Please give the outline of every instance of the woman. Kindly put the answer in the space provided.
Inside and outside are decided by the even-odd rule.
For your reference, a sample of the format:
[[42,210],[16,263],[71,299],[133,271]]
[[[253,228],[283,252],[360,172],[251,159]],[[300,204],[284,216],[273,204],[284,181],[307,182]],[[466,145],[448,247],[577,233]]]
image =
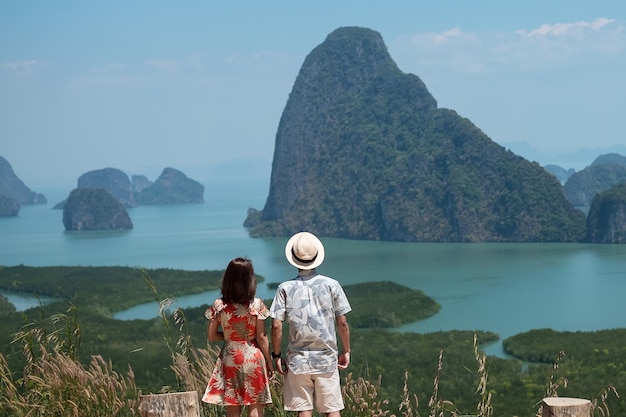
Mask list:
[[270,314],[262,300],[256,297],[256,282],[252,261],[242,258],[235,258],[229,263],[222,280],[221,295],[205,313],[206,318],[210,321],[208,328],[208,338],[210,342],[223,340],[224,344],[218,357],[210,380],[202,399],[203,402],[224,405],[227,417],[240,417],[243,407],[248,406],[248,417],[262,417],[264,405],[272,402],[269,385],[269,379],[274,371],[269,351],[269,343],[265,328],[264,321]]

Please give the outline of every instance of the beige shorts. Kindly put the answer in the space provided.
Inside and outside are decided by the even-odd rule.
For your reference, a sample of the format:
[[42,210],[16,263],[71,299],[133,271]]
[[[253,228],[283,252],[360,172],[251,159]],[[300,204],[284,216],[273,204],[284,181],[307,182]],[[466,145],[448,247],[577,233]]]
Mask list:
[[285,375],[284,382],[284,409],[288,411],[301,411],[314,410],[321,413],[328,413],[344,409],[344,405],[341,392],[340,379],[338,369],[333,372],[318,374],[296,374],[289,372]]

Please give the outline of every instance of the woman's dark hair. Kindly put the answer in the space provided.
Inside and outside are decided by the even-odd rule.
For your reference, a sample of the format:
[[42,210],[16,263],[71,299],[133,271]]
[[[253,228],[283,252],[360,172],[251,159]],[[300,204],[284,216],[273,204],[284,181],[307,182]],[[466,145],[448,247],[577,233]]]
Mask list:
[[221,289],[223,302],[232,303],[246,304],[253,301],[256,293],[256,280],[253,267],[251,260],[243,258],[236,258],[231,260],[226,269],[222,281],[222,287]]

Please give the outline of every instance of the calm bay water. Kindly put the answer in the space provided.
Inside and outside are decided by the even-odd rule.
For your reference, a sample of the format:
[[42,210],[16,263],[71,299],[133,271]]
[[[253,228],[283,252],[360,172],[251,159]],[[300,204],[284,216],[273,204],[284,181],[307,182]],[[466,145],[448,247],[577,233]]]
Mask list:
[[[344,285],[372,281],[392,281],[421,290],[441,304],[441,311],[432,318],[405,326],[400,331],[428,332],[442,330],[487,330],[497,332],[503,338],[535,328],[551,328],[556,330],[585,331],[626,327],[626,305],[622,299],[626,291],[626,245],[550,244],[446,244],[357,241],[323,238],[327,253],[326,261],[319,271],[339,279]],[[18,218],[0,218],[0,265],[9,266],[21,264],[35,266],[70,265],[95,266],[115,265],[152,268],[162,267],[192,270],[223,269],[234,256],[246,256],[253,260],[256,272],[270,282],[281,281],[293,277],[294,271],[284,258],[285,238],[251,239],[242,225],[249,207],[262,208],[268,191],[268,181],[265,177],[205,180],[205,204],[133,208],[129,212],[135,228],[129,231],[97,232],[65,232],[62,223],[62,211],[50,208],[67,196],[72,189],[38,190],[46,195],[50,203],[45,206],[23,206]],[[118,319],[151,318],[158,314],[157,303],[148,303],[117,314]],[[218,293],[214,292],[181,297],[176,301],[182,308],[211,303]],[[21,310],[37,303],[10,293],[9,298]],[[270,299],[274,292],[261,283],[257,295]],[[501,355],[501,343],[484,347],[488,354]],[[136,285],[146,285],[139,278]]]

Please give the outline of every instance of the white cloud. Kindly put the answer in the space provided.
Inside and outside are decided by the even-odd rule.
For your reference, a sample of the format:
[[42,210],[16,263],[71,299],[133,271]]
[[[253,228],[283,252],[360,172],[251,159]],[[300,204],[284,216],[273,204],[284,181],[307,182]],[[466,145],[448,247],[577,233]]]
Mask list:
[[455,38],[459,38],[465,36],[465,34],[457,28],[453,28],[440,33],[436,33],[432,34],[433,38],[433,42],[436,44],[442,44],[447,43],[450,39]]
[[26,60],[24,61],[17,61],[5,63],[0,64],[0,69],[5,69],[10,71],[14,73],[18,76],[22,76],[28,74],[32,72],[34,66],[38,64],[38,60]]
[[478,39],[477,34],[473,33],[464,32],[458,28],[453,28],[438,32],[433,32],[421,33],[409,36],[404,36],[398,39],[395,43],[408,43],[414,46],[415,48],[436,50],[448,46],[452,46],[460,44],[475,43]]
[[533,29],[499,33],[465,32],[458,28],[453,28],[438,32],[419,33],[414,35],[401,37],[388,45],[398,63],[409,72],[420,74],[426,68],[437,68],[456,72],[475,73],[495,72],[504,70],[511,71],[542,71],[549,68],[596,63],[606,60],[620,59],[626,49],[626,34],[623,27],[613,19],[599,18],[592,21],[582,21],[570,23],[545,24]]
[[528,31],[524,30],[517,31],[517,33],[523,36],[533,37],[537,37],[556,36],[554,37],[565,36],[580,35],[589,30],[597,31],[616,21],[614,19],[602,18],[598,18],[591,22],[582,21],[571,23],[543,24],[539,28]]

